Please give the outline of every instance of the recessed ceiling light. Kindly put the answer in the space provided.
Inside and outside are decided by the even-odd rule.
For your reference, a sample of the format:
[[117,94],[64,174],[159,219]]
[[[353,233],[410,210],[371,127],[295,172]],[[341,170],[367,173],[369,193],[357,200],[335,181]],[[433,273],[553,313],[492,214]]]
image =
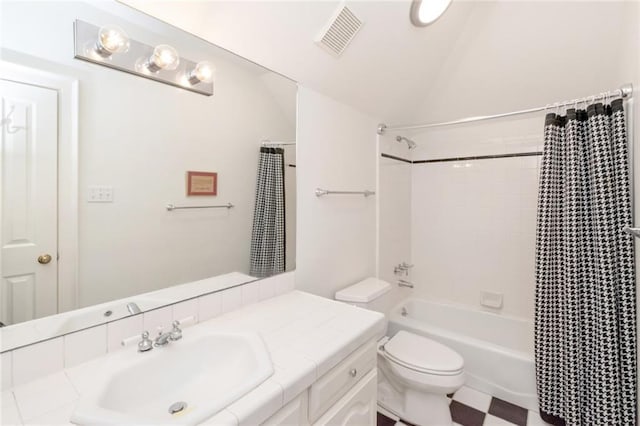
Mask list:
[[411,7],[410,18],[413,25],[423,27],[421,26],[426,26],[436,21],[447,9],[451,3],[452,0],[413,0]]

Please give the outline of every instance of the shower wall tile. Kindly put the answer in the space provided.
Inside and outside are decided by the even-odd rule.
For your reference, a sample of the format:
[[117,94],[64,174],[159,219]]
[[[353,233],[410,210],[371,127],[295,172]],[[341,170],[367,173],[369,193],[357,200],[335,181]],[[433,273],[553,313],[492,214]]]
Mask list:
[[[378,188],[380,200],[379,211],[379,248],[378,277],[391,283],[395,283],[400,278],[411,281],[413,277],[411,270],[407,275],[398,276],[394,274],[394,267],[402,262],[413,263],[411,253],[411,189],[412,167],[419,167],[398,160],[381,157],[379,161],[379,181]],[[412,290],[408,288],[402,288],[394,285],[389,295],[385,296],[384,305],[380,306],[380,310],[386,313],[402,299],[411,296]],[[389,145],[391,137],[380,137],[381,149]],[[408,149],[404,146],[405,154],[398,157],[406,158]],[[398,144],[393,140],[393,144]]]
[[[480,291],[485,290],[504,293],[504,305],[501,312],[533,320],[534,299],[534,267],[537,190],[540,156],[416,164],[412,165],[411,192],[411,247],[412,261],[416,266],[412,272],[416,296],[467,305],[479,309]],[[486,123],[428,132],[414,138],[420,147],[414,154],[414,159],[522,152],[540,149],[542,124],[539,119],[524,118],[506,123]]]

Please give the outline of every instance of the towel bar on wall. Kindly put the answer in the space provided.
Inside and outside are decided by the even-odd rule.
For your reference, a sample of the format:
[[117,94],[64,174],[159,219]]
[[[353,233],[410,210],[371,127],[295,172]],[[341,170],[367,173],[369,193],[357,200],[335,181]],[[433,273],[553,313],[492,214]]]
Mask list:
[[234,207],[233,203],[228,203],[224,205],[219,205],[197,206],[176,206],[173,204],[167,204],[166,207],[167,210],[170,211],[182,209],[200,209],[221,208],[225,208],[229,209]]
[[317,188],[315,191],[315,196],[320,197],[327,195],[363,195],[366,197],[373,195],[375,195],[375,191],[366,190],[362,191],[334,191]]
[[623,230],[624,232],[637,238],[640,238],[640,228],[625,227]]

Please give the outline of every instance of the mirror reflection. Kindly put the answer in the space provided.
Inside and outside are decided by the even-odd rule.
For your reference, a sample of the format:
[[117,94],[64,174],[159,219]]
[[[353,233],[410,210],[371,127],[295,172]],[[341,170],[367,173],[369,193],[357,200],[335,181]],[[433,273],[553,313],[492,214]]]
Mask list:
[[[96,306],[101,317],[114,300],[122,301],[106,320],[129,314],[126,303],[133,302],[142,310],[295,268],[295,83],[185,32],[116,3],[2,1],[1,30],[3,69],[0,82],[2,125],[1,287],[0,321],[6,326],[80,308]],[[96,64],[74,58],[74,21],[79,19],[100,28],[121,28],[131,40],[150,46],[170,45],[185,61],[208,64],[200,74],[203,85],[212,76],[213,96],[208,96],[111,68],[122,48],[122,41],[103,39],[96,49]],[[172,59],[160,54],[153,66],[146,65],[142,72],[163,74],[162,61]],[[76,326],[67,324],[64,328],[51,327],[49,334],[72,331]],[[186,68],[180,76],[189,81]]]

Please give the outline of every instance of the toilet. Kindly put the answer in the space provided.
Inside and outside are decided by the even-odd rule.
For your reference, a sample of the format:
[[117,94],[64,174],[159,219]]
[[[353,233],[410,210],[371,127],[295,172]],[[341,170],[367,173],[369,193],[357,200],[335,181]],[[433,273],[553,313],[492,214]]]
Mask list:
[[[401,330],[393,336],[383,337],[378,343],[378,369],[379,373],[378,394],[378,405],[410,423],[421,426],[449,426],[453,424],[449,409],[447,394],[453,393],[463,385],[465,379],[463,358],[452,349],[436,341],[409,331]],[[368,309],[384,310],[383,296],[391,290],[391,284],[375,278],[369,278],[339,291],[335,295],[336,300]]]

